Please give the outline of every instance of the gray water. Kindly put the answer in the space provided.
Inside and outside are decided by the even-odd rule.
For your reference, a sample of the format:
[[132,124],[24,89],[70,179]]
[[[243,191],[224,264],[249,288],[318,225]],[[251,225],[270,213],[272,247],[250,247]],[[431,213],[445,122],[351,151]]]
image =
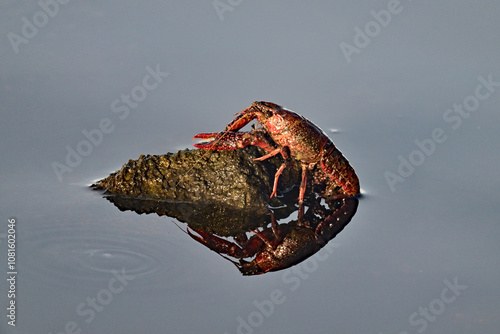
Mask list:
[[[500,325],[499,173],[500,30],[498,1],[402,1],[310,2],[286,1],[260,2],[233,0],[186,2],[21,1],[7,0],[0,3],[0,77],[1,191],[0,268],[9,279],[7,244],[13,232],[7,225],[15,219],[15,285],[1,280],[0,327],[2,333],[465,333],[496,333]],[[193,134],[222,130],[227,122],[254,100],[272,101],[297,111],[323,128],[356,169],[364,195],[351,222],[321,253],[290,269],[254,277],[243,277],[234,266],[183,233],[170,218],[120,211],[86,186],[144,154],[161,154],[191,147]],[[5,315],[12,300],[15,304],[15,323]]]

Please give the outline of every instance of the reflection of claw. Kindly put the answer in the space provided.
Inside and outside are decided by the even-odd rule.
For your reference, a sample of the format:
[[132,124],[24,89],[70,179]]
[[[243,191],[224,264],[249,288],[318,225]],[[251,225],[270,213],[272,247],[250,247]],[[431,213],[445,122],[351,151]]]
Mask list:
[[245,257],[243,250],[233,243],[226,240],[210,234],[202,230],[192,228],[199,236],[194,235],[187,227],[187,233],[194,239],[200,243],[218,253],[223,253],[235,257]]

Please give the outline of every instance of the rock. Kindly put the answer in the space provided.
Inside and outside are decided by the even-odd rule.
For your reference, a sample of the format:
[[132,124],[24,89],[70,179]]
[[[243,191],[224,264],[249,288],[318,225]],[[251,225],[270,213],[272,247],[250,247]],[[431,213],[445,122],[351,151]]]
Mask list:
[[[162,155],[142,155],[136,160],[130,160],[119,170],[93,185],[92,188],[105,190],[105,194],[113,194],[131,197],[163,200],[179,202],[197,202],[222,204],[238,209],[264,209],[269,203],[269,196],[272,190],[275,173],[283,161],[280,155],[271,158],[261,162],[253,160],[267,153],[261,149],[252,146],[244,149],[232,151],[183,150],[176,153],[169,153]],[[279,178],[279,189],[289,189],[300,183],[301,172],[300,164],[296,163],[293,167],[286,168]]]

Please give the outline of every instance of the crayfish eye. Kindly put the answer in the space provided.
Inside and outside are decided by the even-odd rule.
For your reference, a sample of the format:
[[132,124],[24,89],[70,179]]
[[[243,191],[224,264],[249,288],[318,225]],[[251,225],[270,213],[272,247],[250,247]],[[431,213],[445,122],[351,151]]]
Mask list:
[[257,101],[253,103],[266,117],[270,117],[274,115],[277,111],[278,112],[282,109],[281,106],[271,102],[261,101]]

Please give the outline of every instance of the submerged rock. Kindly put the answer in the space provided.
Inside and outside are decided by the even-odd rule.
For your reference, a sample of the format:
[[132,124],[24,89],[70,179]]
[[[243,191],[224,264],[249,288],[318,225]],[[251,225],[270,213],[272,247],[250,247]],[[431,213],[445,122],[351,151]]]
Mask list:
[[[254,159],[267,153],[256,147],[248,147],[244,149],[232,151],[183,150],[176,153],[169,153],[162,155],[142,155],[136,160],[130,160],[119,170],[93,185],[92,188],[105,190],[106,194],[115,194],[129,197],[155,199],[182,202],[222,203],[235,208],[265,208],[269,202],[269,196],[272,190],[275,173],[283,161],[280,155],[263,161],[254,161]],[[299,183],[301,172],[300,165],[298,161],[293,167],[286,168],[279,178],[279,189],[288,189]]]

